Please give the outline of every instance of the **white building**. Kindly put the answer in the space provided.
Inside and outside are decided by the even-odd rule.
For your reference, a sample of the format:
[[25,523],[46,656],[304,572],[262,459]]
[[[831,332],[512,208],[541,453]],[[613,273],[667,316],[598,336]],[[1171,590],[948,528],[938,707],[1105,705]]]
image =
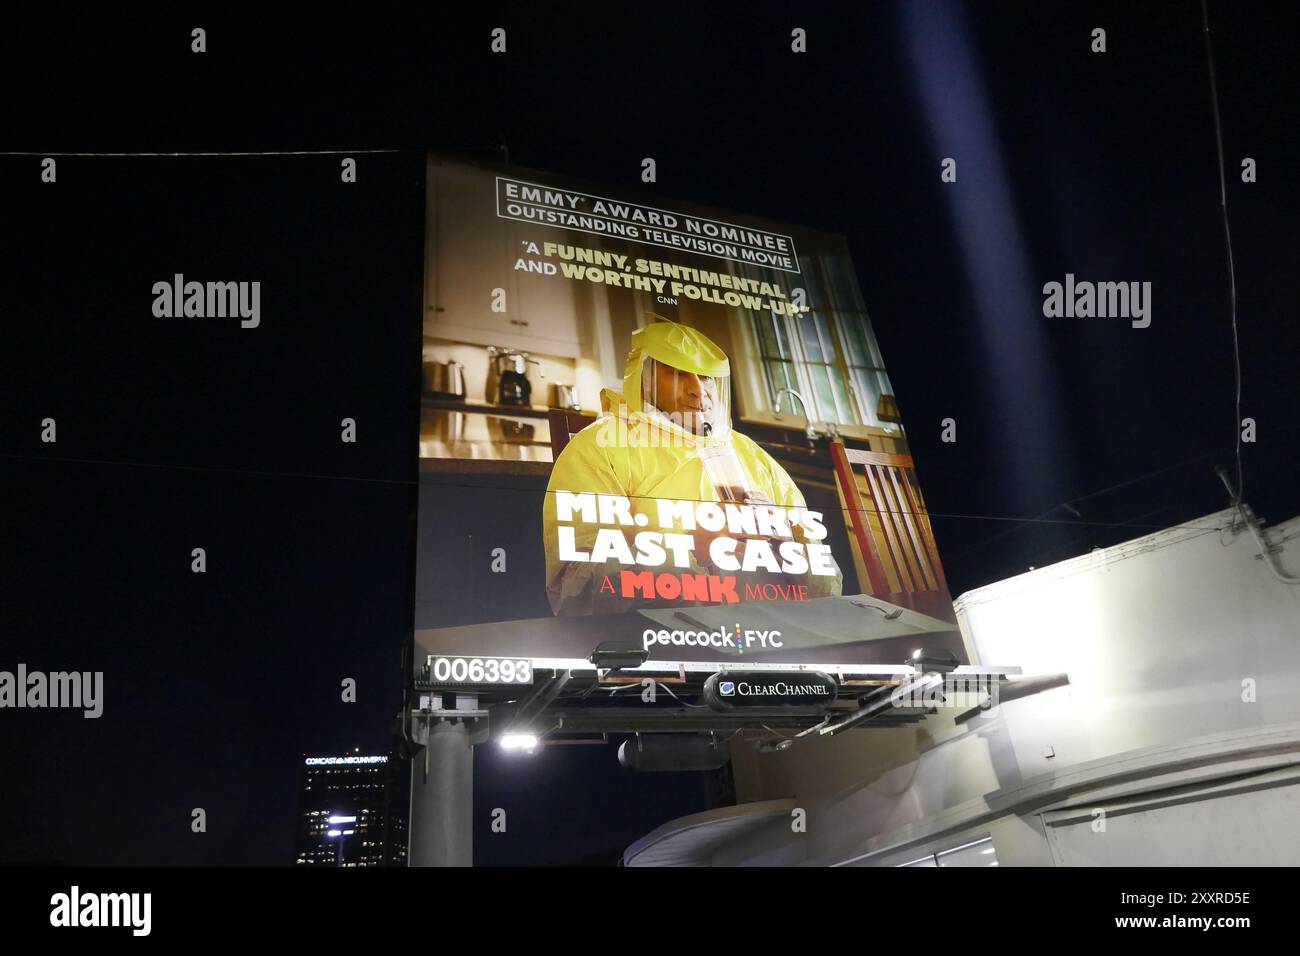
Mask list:
[[[870,729],[802,741],[785,752],[763,753],[737,746],[733,759],[739,805],[670,822],[627,849],[626,865],[1295,865],[1300,863],[1300,587],[1278,579],[1232,509],[966,593],[955,602],[971,662],[1020,666],[1026,676],[1065,672],[1070,684],[1000,705],[958,724],[955,709],[940,709],[915,727]],[[1267,531],[1277,564],[1300,573],[1300,517]]]

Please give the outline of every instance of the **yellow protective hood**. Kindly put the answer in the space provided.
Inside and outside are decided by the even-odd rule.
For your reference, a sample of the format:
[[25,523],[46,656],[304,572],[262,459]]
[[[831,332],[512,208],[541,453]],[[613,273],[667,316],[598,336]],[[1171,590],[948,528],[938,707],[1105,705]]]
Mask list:
[[[700,436],[682,428],[654,409],[643,408],[641,376],[648,358],[700,376],[729,377],[729,360],[719,347],[700,332],[677,323],[659,322],[634,331],[624,379],[624,396],[612,389],[601,390],[603,417],[574,435],[554,463],[543,506],[543,525],[548,597],[556,615],[615,614],[674,603],[625,592],[624,574],[641,571],[605,554],[594,558],[598,538],[620,532],[593,522],[559,518],[557,503],[559,491],[623,498],[638,519],[625,532],[630,541],[640,528],[689,535],[691,530],[677,522],[660,528],[659,501],[718,503],[737,500],[736,487],[780,508],[807,509],[804,496],[784,468],[754,441],[728,427],[719,434]],[[805,588],[807,600],[841,594],[843,577],[838,572],[832,575],[793,575],[779,580]],[[705,558],[706,538],[693,542],[683,574],[718,574]],[[735,572],[737,594],[743,602],[754,600],[745,585],[767,582],[763,571]],[[701,452],[726,444],[733,454],[715,457]],[[585,554],[591,560],[578,560],[565,554]],[[807,543],[807,536],[796,528],[795,537]]]
[[659,321],[633,331],[625,372],[623,394],[621,398],[610,390],[602,390],[602,409],[615,411],[620,400],[626,403],[628,411],[632,413],[644,411],[642,400],[642,370],[647,357],[681,370],[704,376],[717,377],[730,376],[729,360],[721,348],[699,331],[674,322]]

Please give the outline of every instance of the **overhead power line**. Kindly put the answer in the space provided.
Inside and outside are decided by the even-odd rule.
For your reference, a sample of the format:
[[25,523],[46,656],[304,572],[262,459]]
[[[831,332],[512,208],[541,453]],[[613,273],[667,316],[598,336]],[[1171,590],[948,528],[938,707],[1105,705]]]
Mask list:
[[1219,105],[1206,0],[1201,0],[1204,40],[1209,77],[1216,141],[1220,191],[1220,200],[1229,278],[1230,305],[1235,383],[1235,408],[1234,427],[1236,458],[1236,485],[1234,493],[1234,504],[1241,501],[1244,494],[1244,478],[1242,461],[1241,436],[1242,423],[1241,410],[1242,380],[1238,334],[1235,271],[1229,219],[1226,203],[1226,179]]

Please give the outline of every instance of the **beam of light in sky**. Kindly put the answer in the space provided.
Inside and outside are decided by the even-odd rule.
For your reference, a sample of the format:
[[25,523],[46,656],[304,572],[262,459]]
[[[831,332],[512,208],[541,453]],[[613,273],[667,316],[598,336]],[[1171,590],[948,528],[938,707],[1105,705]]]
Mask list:
[[1041,295],[1042,281],[1035,277],[1018,219],[994,119],[963,8],[953,2],[906,3],[899,6],[905,51],[935,154],[934,177],[939,185],[940,158],[953,157],[957,162],[957,182],[943,184],[974,303],[988,376],[992,386],[991,407],[980,412],[996,416],[1005,505],[1011,512],[1033,513],[1069,496],[1068,453],[1064,448],[1056,385],[1049,363]]

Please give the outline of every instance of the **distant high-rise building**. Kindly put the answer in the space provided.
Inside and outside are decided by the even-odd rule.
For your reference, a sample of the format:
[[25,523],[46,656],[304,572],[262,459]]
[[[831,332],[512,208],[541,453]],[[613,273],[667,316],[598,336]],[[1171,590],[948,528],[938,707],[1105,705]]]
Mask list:
[[358,751],[340,756],[304,756],[302,788],[300,794],[297,865],[332,866],[405,866],[407,849],[406,808],[398,778],[398,762],[385,755],[363,755]]

